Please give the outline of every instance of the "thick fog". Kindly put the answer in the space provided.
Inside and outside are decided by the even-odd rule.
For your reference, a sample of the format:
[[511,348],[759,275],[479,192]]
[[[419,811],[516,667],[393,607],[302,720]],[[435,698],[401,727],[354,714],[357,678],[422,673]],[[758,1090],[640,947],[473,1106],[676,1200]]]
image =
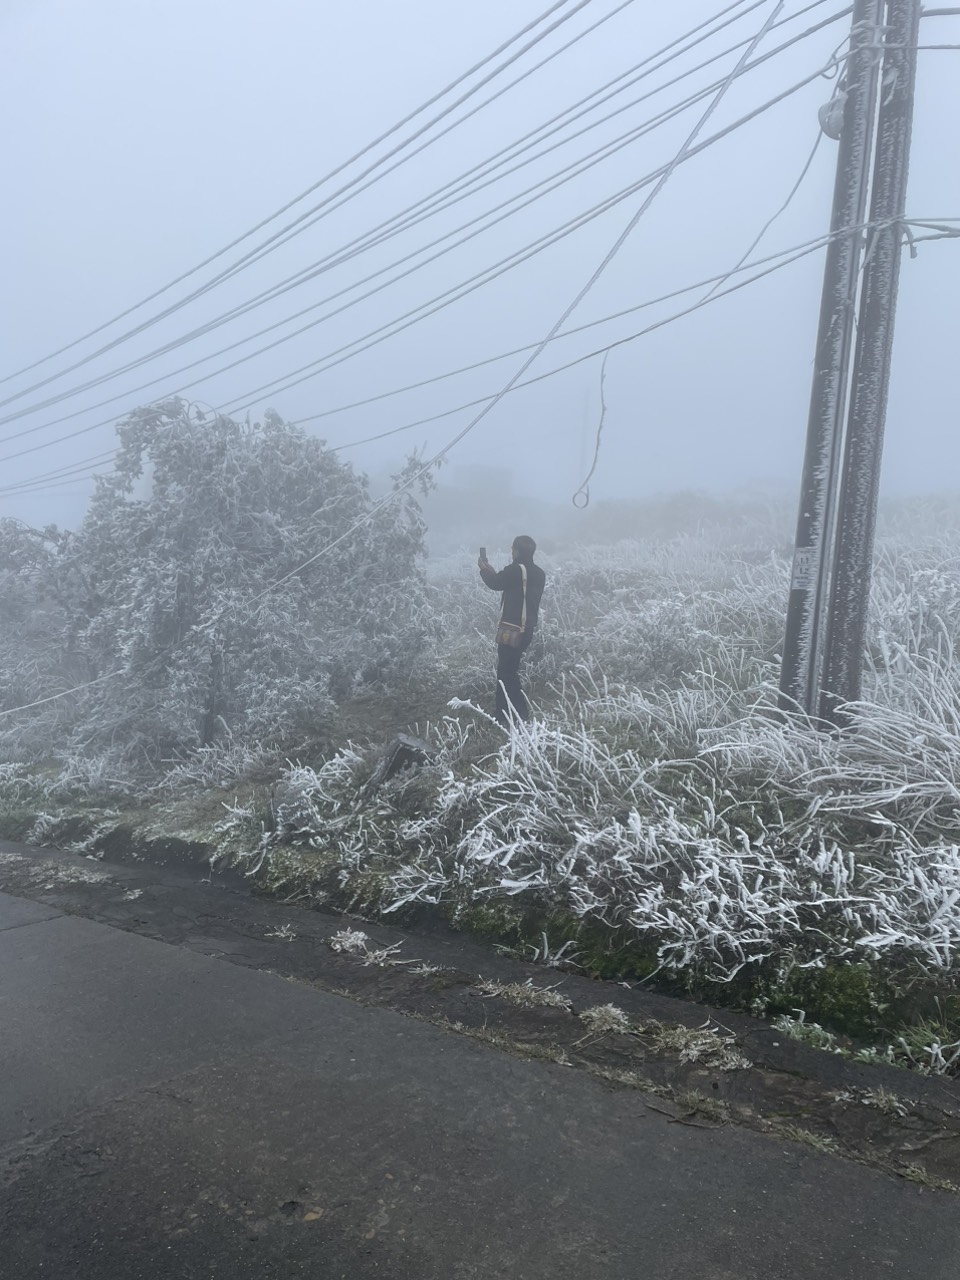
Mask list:
[[[435,0],[310,5],[298,0],[102,0],[96,5],[8,0],[0,12],[0,110],[8,123],[4,141],[2,373],[11,375],[113,318],[221,249],[315,184],[543,12],[544,0],[497,0],[470,6]],[[644,188],[541,253],[390,339],[289,389],[292,371],[331,354],[506,259],[672,158],[706,105],[706,100],[519,212],[293,339],[252,354],[378,285],[382,267],[397,276],[465,234],[441,237],[730,72],[735,52],[461,202],[238,319],[109,381],[3,425],[3,487],[109,455],[116,419],[137,405],[176,392],[207,407],[300,420],[538,342],[576,295],[651,189]],[[590,490],[595,501],[692,489],[797,492],[824,257],[819,252],[610,353],[604,445]],[[607,14],[609,20],[429,147],[266,257],[131,340],[3,407],[4,416],[71,390],[175,341],[291,276],[456,178],[719,11],[715,0],[666,5],[599,0],[586,6],[445,121],[456,119]],[[817,114],[835,83],[820,77],[678,169],[566,327],[582,325],[729,271],[788,198],[820,133]],[[888,494],[958,488],[956,299],[960,294],[960,243],[943,239],[904,257],[884,473]],[[592,459],[599,406],[599,357],[507,396],[455,450],[439,481],[484,466],[504,469],[515,494],[567,503]],[[907,214],[918,219],[960,217],[960,178],[953,127],[960,102],[960,52],[922,51]],[[431,417],[498,391],[525,358],[516,355],[456,377],[304,424],[337,447]],[[5,398],[73,364],[187,294],[369,166],[449,102],[448,97],[252,237],[112,328],[0,388]],[[845,16],[734,83],[703,131],[706,138],[827,64],[849,32]],[[795,196],[752,254],[757,259],[824,234],[829,220],[837,144],[824,137]],[[0,492],[0,512],[36,523],[78,521],[93,485],[86,474]],[[711,287],[699,289],[553,343],[529,371],[533,377],[688,307]],[[347,453],[376,477],[398,466],[411,448],[439,451],[477,412],[468,408]],[[589,123],[757,32],[773,6],[744,4],[738,22],[581,121]],[[810,11],[765,37],[764,53],[842,8],[791,0],[781,17]],[[960,17],[925,20],[923,44],[960,44]],[[332,301],[287,324],[279,323],[326,298]]]

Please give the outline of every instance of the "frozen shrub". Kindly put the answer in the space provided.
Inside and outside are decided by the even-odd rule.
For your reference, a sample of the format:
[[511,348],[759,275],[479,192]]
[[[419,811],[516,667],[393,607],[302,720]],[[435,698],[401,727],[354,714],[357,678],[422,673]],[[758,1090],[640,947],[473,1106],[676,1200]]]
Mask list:
[[[0,527],[0,603],[4,604],[0,668],[9,667],[3,696],[12,707],[58,687],[97,683],[17,727],[31,731],[34,749],[61,745],[66,734],[89,750],[125,751],[128,769],[158,767],[175,756],[226,741],[296,740],[329,715],[335,698],[360,687],[388,682],[408,673],[424,632],[423,524],[411,493],[383,506],[372,503],[365,479],[316,440],[268,413],[262,423],[240,423],[173,400],[131,413],[118,427],[119,444],[113,473],[101,479],[78,534],[28,531],[8,521]],[[31,633],[41,616],[44,645]],[[335,554],[321,554],[339,539]]]

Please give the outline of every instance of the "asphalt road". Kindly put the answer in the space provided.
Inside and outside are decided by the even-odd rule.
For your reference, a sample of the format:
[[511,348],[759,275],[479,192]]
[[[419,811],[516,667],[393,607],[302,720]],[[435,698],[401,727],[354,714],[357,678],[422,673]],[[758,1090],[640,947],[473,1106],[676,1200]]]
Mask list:
[[960,1269],[960,1199],[749,1130],[687,1128],[646,1107],[644,1096],[547,1062],[532,1062],[398,1014],[0,893],[0,1277],[21,1280],[236,1280],[308,1276],[315,1280],[465,1280],[469,1278],[653,1280],[955,1279]]

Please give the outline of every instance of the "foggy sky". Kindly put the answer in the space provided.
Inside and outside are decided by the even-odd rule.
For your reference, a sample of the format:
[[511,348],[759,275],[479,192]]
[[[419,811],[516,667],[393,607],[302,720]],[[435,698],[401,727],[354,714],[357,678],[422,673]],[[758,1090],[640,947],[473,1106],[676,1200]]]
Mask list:
[[[547,0],[491,0],[483,6],[428,0],[342,4],[243,0],[1,0],[0,109],[8,122],[4,145],[2,370],[15,371],[108,319],[221,248],[314,183],[545,9]],[[594,500],[676,490],[775,485],[794,493],[801,465],[822,268],[819,253],[610,355],[604,448],[592,489]],[[9,407],[29,404],[146,352],[257,293],[427,193],[720,9],[719,0],[659,5],[636,0],[624,12],[378,185],[227,284],[100,360]],[[732,267],[792,188],[818,134],[817,110],[833,90],[822,78],[678,170],[570,324],[587,322]],[[646,195],[643,191],[532,260],[399,336],[293,389],[257,400],[293,420],[539,340],[575,295]],[[51,440],[168,393],[262,342],[177,377],[170,371],[325,297],[424,244],[732,68],[735,54],[492,188],[256,312],[115,382],[3,427],[2,455]],[[701,105],[444,258],[287,344],[183,393],[215,408],[349,341],[496,261],[672,157],[703,109]],[[889,493],[960,489],[960,437],[957,431],[956,297],[960,295],[960,243],[945,240],[904,258],[883,485]],[[516,490],[567,502],[590,458],[599,403],[598,359],[507,397],[453,453],[450,468],[488,461],[511,469]],[[960,52],[921,52],[908,216],[960,217],[960,177],[954,134],[960,95]],[[308,426],[337,446],[497,391],[523,359],[513,359]],[[705,130],[711,133],[824,64],[849,30],[845,18],[734,85]],[[801,190],[754,255],[801,243],[827,231],[837,145],[824,138]],[[114,428],[105,426],[1,465],[4,485],[109,450]],[[469,420],[470,411],[344,455],[372,473],[390,468],[413,446],[435,452]],[[0,496],[0,515],[76,524],[92,485],[78,481],[31,495]],[[681,308],[694,294],[559,343],[540,356],[532,375]],[[612,103],[612,107],[759,29],[773,5],[763,5],[695,53]],[[493,85],[502,83],[614,7],[616,0],[597,0]],[[13,442],[9,436],[120,392],[125,400]],[[921,42],[960,43],[960,19],[926,19]],[[834,0],[766,39],[761,52],[843,6]],[[212,267],[124,323],[135,322],[209,274]],[[92,349],[89,343],[35,372],[47,375]],[[152,376],[170,375],[148,391],[129,390]],[[34,379],[3,384],[4,396]]]

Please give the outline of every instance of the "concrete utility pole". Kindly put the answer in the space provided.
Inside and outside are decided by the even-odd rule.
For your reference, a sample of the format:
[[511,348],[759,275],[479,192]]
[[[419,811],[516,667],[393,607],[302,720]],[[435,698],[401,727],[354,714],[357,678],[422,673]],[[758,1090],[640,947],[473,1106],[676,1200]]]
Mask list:
[[880,474],[899,277],[913,113],[921,0],[889,0],[870,216],[871,228],[868,235],[837,523],[835,560],[825,634],[819,714],[826,721],[837,722],[836,705],[860,698]]
[[878,43],[884,0],[854,0],[850,52],[842,84],[845,95],[831,226],[832,239],[827,251],[795,547],[781,673],[780,706],[787,711],[799,706],[812,715],[817,713],[820,687],[822,611],[827,592],[844,409],[846,402],[858,280],[866,206],[879,73]]

